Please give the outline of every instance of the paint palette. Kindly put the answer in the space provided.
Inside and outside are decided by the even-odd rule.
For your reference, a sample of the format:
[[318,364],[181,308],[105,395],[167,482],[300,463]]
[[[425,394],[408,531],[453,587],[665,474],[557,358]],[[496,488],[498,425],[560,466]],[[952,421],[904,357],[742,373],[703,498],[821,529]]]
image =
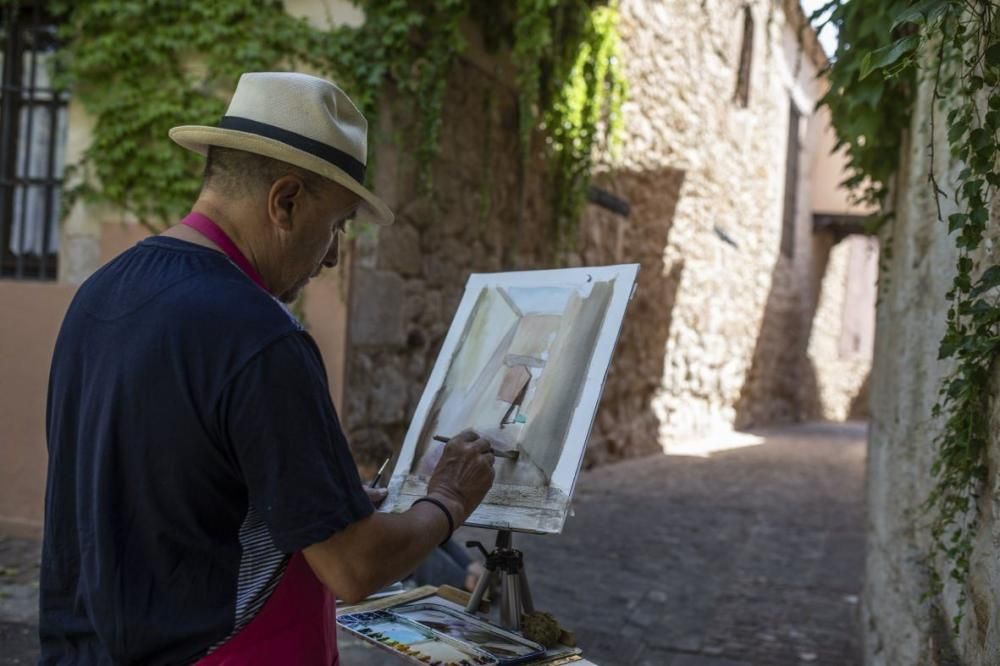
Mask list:
[[450,637],[489,655],[500,664],[505,665],[516,664],[542,655],[545,651],[544,646],[485,622],[467,614],[437,604],[423,603],[396,608],[393,612],[398,616],[412,621],[437,633]]
[[398,616],[390,611],[380,610],[346,615],[337,618],[337,622],[346,629],[380,646],[410,658],[411,660],[431,666],[496,666],[499,662],[487,655],[446,636],[442,636],[427,628],[410,620]]
[[338,623],[348,630],[383,647],[406,656],[417,662],[441,666],[507,666],[523,662],[544,654],[545,648],[518,635],[496,627],[471,616],[440,605],[426,603],[402,607],[392,610],[381,610],[346,615],[338,618]]

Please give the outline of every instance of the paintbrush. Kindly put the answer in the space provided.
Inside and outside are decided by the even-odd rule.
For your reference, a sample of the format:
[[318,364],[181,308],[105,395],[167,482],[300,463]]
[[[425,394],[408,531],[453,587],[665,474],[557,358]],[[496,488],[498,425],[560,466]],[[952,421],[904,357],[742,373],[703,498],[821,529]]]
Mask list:
[[370,485],[371,488],[375,488],[380,480],[383,473],[391,458],[391,455],[390,458],[387,458],[378,470]]
[[[494,456],[508,459],[514,461],[518,460],[519,456],[519,451],[515,450],[498,450],[494,448],[491,448],[491,452]],[[449,442],[453,437],[451,438],[440,435],[435,435],[433,438],[434,441],[445,443]]]

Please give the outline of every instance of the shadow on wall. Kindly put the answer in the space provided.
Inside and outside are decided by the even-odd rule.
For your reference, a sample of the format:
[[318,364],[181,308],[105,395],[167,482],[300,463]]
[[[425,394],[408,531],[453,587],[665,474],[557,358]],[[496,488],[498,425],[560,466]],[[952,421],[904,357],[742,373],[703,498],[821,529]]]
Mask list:
[[[805,376],[812,381],[799,396],[800,400],[799,412],[802,419],[819,420],[830,417],[831,408],[837,410],[837,406],[830,404],[824,405],[816,384],[817,377],[822,369],[825,383],[835,382],[839,379],[856,377],[856,364],[842,354],[843,339],[848,322],[848,308],[857,313],[863,302],[848,287],[843,294],[844,302],[834,331],[815,331],[816,333],[836,340],[836,352],[830,350],[826,353],[835,353],[837,357],[820,356],[820,363],[830,363],[828,368],[817,368],[813,354],[809,353],[810,341],[817,325],[822,326],[822,317],[818,312],[825,280],[829,279],[828,266],[834,250],[840,245],[849,243],[854,236],[823,229],[812,234],[812,259],[813,267],[809,296],[810,300],[804,311],[804,345],[802,362]],[[827,401],[846,400],[845,410],[840,416],[852,420],[866,420],[869,416],[868,404],[870,369],[870,358],[864,381],[857,385],[855,394],[850,395],[848,386],[842,387],[844,392],[833,396],[827,394]],[[849,283],[860,276],[850,274],[856,267],[849,262],[847,279]]]
[[849,420],[868,420],[870,417],[870,392],[871,372],[869,370],[858,392],[852,400],[849,408],[848,417]]
[[[829,268],[834,249],[850,235],[823,229],[811,235],[811,269],[808,275],[794,267],[788,257],[780,254],[773,270],[772,281],[751,365],[736,407],[736,428],[740,429],[769,424],[830,418],[831,412],[853,420],[862,420],[868,418],[868,378],[860,386],[856,383],[862,371],[858,359],[844,355],[842,348],[848,309],[855,313],[864,303],[849,288],[852,278],[857,278],[857,268],[848,263],[847,285],[828,285],[828,289],[843,289],[843,304],[837,301],[838,314],[831,318],[830,306],[820,307],[825,281],[844,278],[842,269],[831,272]],[[821,371],[825,388],[822,394],[819,383]],[[811,346],[809,341],[816,336],[819,344]],[[808,289],[802,289],[799,285],[808,279]],[[853,251],[853,245],[841,249]]]
[[[400,140],[416,130],[417,111],[389,86],[382,98],[376,131],[376,188],[398,215],[394,225],[353,241],[350,333],[345,392],[344,421],[356,462],[363,468],[375,467],[399,449],[462,295],[469,273],[552,268],[552,244],[546,242],[551,216],[544,166],[533,154],[525,160],[518,134],[518,97],[514,88],[461,57],[450,72],[444,105],[440,153],[431,165],[418,165],[416,153]],[[425,176],[431,175],[433,187],[429,193],[422,184]]]
[[674,221],[675,211],[685,174],[682,170],[665,168],[650,171],[618,171],[601,178],[600,186],[630,203],[630,216],[624,218],[592,205],[588,207],[581,223],[579,251],[581,261],[586,265],[637,263],[641,266],[634,298],[629,306],[608,375],[585,460],[585,467],[591,467],[613,460],[661,451],[658,441],[659,422],[652,408],[653,397],[661,387],[665,361],[665,349],[684,262],[665,265],[664,253]]
[[400,447],[470,273],[553,268],[568,265],[642,264],[636,295],[628,310],[593,433],[587,464],[661,450],[657,442],[658,422],[650,404],[662,381],[665,345],[683,264],[664,265],[664,256],[684,173],[667,167],[644,172],[620,171],[601,177],[600,186],[631,204],[629,219],[589,204],[585,209],[575,249],[553,260],[551,196],[543,163],[533,157],[525,163],[518,138],[518,99],[514,91],[462,59],[449,75],[444,123],[451,131],[442,134],[440,155],[431,166],[434,194],[422,192],[415,157],[392,139],[412,125],[412,109],[394,102],[391,89],[379,113],[376,186],[397,212],[397,222],[370,239],[357,238],[352,249],[350,336],[344,397],[344,420],[356,461],[365,469],[375,467]]
[[736,414],[734,428],[741,430],[770,424],[803,421],[820,402],[816,370],[808,357],[808,342],[830,253],[834,243],[813,235],[813,265],[811,290],[807,292],[799,287],[792,259],[780,252],[772,272],[772,279],[750,367],[735,407]]

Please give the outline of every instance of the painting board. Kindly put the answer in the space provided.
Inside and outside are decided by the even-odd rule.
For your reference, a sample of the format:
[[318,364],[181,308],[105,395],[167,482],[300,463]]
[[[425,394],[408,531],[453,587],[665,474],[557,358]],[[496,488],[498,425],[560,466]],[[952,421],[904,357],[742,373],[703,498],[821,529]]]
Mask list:
[[469,427],[497,442],[497,448],[518,450],[518,461],[496,458],[496,482],[466,525],[538,533],[561,533],[628,300],[634,288],[638,264],[471,275],[457,311],[408,430],[388,484],[388,496],[381,510],[401,512],[426,493],[426,484],[445,444],[433,441],[435,435],[453,436]]

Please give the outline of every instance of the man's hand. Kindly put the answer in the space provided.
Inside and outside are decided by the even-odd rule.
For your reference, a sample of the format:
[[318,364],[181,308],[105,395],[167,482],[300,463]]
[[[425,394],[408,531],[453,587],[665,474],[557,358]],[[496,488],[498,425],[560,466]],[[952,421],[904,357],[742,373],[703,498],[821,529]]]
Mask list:
[[372,488],[365,485],[364,489],[368,497],[374,506],[377,508],[383,503],[387,496],[387,488]]
[[[380,588],[412,571],[444,538],[444,518],[439,509],[425,502],[416,504],[403,514],[377,513],[351,524],[323,541],[308,547],[303,552],[312,569],[328,588],[350,603],[359,601]],[[456,527],[464,522],[484,497],[494,480],[493,461],[490,442],[471,431],[465,431],[447,443],[428,485],[427,494],[443,503],[452,515]],[[365,488],[373,503],[381,503],[385,496],[376,489]]]
[[426,495],[446,501],[454,512],[456,506],[460,513],[453,516],[457,527],[472,513],[482,500],[494,481],[494,457],[490,441],[471,430],[466,430],[449,441],[445,446],[438,463],[428,483]]

